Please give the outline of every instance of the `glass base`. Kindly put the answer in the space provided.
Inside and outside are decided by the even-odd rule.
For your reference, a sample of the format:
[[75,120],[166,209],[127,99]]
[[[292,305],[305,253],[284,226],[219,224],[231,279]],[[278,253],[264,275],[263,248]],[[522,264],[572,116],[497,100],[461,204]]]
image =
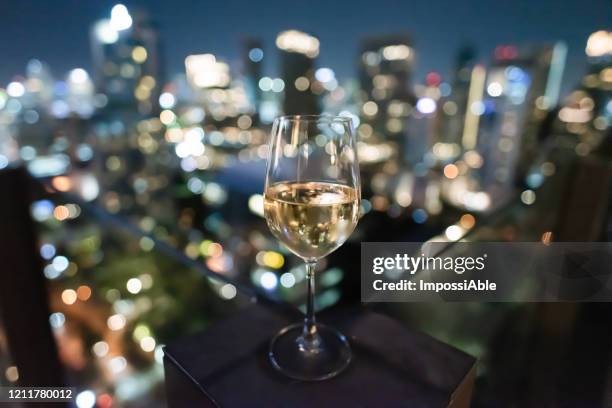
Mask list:
[[344,370],[350,363],[352,356],[351,348],[346,337],[336,330],[327,326],[319,324],[316,325],[318,337],[309,343],[303,338],[303,324],[300,323],[285,327],[271,340],[269,355],[272,365],[283,374],[294,379],[306,381],[317,381],[332,378]]

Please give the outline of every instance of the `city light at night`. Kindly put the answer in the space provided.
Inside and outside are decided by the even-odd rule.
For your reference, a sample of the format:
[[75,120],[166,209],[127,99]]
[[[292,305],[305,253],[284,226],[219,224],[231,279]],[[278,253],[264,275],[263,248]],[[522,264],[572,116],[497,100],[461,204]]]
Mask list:
[[[0,318],[0,386],[26,386],[34,365],[22,346],[51,353],[49,366],[64,370],[57,384],[73,387],[76,407],[165,407],[165,345],[223,325],[234,315],[262,304],[329,313],[362,306],[359,290],[362,242],[443,243],[442,256],[462,256],[462,243],[531,243],[546,248],[558,242],[607,242],[611,241],[612,33],[602,19],[610,5],[576,4],[576,15],[547,0],[529,11],[514,3],[506,14],[443,0],[433,5],[348,4],[270,5],[244,3],[239,5],[174,3],[76,4],[61,2],[25,10],[18,2],[9,1],[2,52],[7,65],[0,69],[0,176],[7,229],[2,261],[8,272],[0,306],[11,311]],[[609,307],[551,303],[451,303],[441,295],[438,303],[383,302],[370,309],[478,359],[481,368],[469,372],[476,385],[472,406],[548,405],[604,406],[610,393]],[[325,220],[326,201],[292,206],[290,193],[277,204],[286,206],[287,228],[307,237],[306,221],[327,233],[312,245],[335,239],[345,245],[321,259],[304,256],[306,268],[287,243],[281,245],[269,231],[271,174],[288,183],[313,183],[315,179],[306,166],[330,166],[319,181],[347,187],[351,178],[356,180],[352,221],[358,225],[349,237],[337,232],[348,203],[332,208]],[[583,291],[610,290],[607,280],[563,270]],[[237,353],[250,340],[248,331],[234,330],[224,354]],[[313,272],[319,289],[312,304],[305,301]],[[516,297],[533,290],[535,279],[517,288]],[[316,114],[334,125],[303,124]],[[354,133],[356,142],[339,147],[333,142]],[[538,291],[566,293],[554,281]],[[565,269],[582,261],[578,255],[563,260]],[[229,373],[242,363],[233,362],[222,368]],[[487,260],[505,266],[520,260]],[[14,310],[30,312],[19,321]],[[13,19],[22,38],[14,38]],[[58,8],[67,16],[56,21]]]

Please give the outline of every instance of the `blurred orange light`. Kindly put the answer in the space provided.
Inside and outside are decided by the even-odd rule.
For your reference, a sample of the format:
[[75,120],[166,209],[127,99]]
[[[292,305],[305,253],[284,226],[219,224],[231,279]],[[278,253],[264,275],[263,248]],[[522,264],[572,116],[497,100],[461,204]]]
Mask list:
[[389,207],[389,203],[387,198],[383,196],[377,195],[372,197],[371,201],[373,209],[377,211],[384,211]]
[[10,382],[14,382],[18,381],[19,377],[18,367],[14,366],[10,366],[5,370],[5,375],[6,379]]
[[79,300],[84,301],[88,300],[91,296],[92,292],[91,287],[84,285],[78,287],[76,292]]
[[547,231],[542,234],[541,240],[544,245],[550,245],[551,242],[553,237],[553,233],[551,231]]
[[53,187],[59,191],[65,192],[70,190],[72,186],[72,182],[71,181],[68,177],[64,176],[57,176],[52,179],[52,183]]
[[164,125],[168,125],[172,124],[175,120],[176,119],[176,115],[170,110],[165,110],[160,113],[160,120]]
[[443,171],[445,176],[450,179],[453,179],[457,177],[459,173],[459,170],[457,166],[453,164],[449,164],[444,167]]
[[68,219],[70,215],[70,211],[67,207],[63,205],[60,205],[55,208],[53,212],[54,216],[58,221],[62,221]]
[[464,214],[460,219],[460,225],[465,229],[470,229],[474,226],[476,221],[474,216],[470,214]]

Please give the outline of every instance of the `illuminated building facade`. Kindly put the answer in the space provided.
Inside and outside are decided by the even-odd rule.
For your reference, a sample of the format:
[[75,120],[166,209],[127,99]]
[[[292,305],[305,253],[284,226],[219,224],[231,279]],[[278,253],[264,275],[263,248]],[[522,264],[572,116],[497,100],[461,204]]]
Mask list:
[[[437,139],[438,144],[434,146],[435,148],[434,154],[437,160],[444,162],[450,161],[457,158],[462,150],[462,141],[472,75],[475,64],[475,51],[469,47],[464,47],[458,53],[450,85],[445,85],[453,89],[450,95],[442,95],[440,108],[438,110],[438,114],[441,118],[441,124]],[[441,85],[440,93],[445,93]]]
[[585,50],[588,60],[588,66],[587,71],[578,87],[566,97],[562,106],[558,111],[555,132],[565,136],[564,140],[567,146],[573,146],[576,154],[580,156],[585,156],[599,149],[610,149],[611,142],[609,135],[612,124],[612,32],[601,30],[590,34]]
[[112,8],[110,18],[98,21],[93,27],[91,33],[91,39],[95,70],[94,75],[97,92],[108,96],[108,108],[136,107],[140,113],[145,115],[155,113],[158,109],[158,101],[163,80],[163,72],[158,32],[153,23],[143,14],[136,14],[132,16],[124,5],[118,4]]
[[360,135],[364,141],[375,143],[386,141],[395,143],[400,158],[404,157],[408,145],[407,138],[418,135],[407,135],[407,120],[414,104],[414,97],[411,87],[411,79],[414,55],[410,40],[405,36],[398,36],[373,37],[363,41],[360,49],[359,72],[359,78],[361,89],[361,117],[362,129]]
[[[189,55],[185,60],[186,77],[195,95],[194,106],[197,111],[197,105],[204,108],[205,115],[201,119],[196,114],[194,118],[200,120],[189,120],[192,124],[196,125],[203,120],[206,124],[210,124],[219,127],[231,125],[235,126],[237,117],[242,114],[252,114],[254,110],[247,97],[245,84],[241,81],[232,80],[228,63],[219,59],[214,54],[201,54]],[[174,120],[160,117],[165,125],[171,125]]]
[[480,116],[478,139],[474,141],[470,140],[470,147],[475,146],[486,159],[482,168],[481,181],[485,189],[494,185],[510,187],[522,183],[529,167],[538,153],[540,143],[538,139],[539,129],[548,112],[555,107],[558,101],[563,70],[565,65],[566,47],[562,42],[552,47],[544,47],[521,53],[513,46],[500,46],[496,48],[494,62],[487,77],[483,101],[473,100],[469,106],[469,113]]
[[289,30],[277,34],[276,45],[280,52],[281,78],[284,83],[284,90],[283,113],[288,114],[318,114],[320,110],[318,99],[318,93],[322,92],[322,89],[318,90],[315,84],[315,62],[319,52],[319,40],[315,37],[303,32],[295,30]]
[[591,117],[593,127],[598,130],[604,130],[612,127],[612,32],[608,32],[603,29],[594,33],[589,37],[585,51],[589,59],[589,66],[587,74],[583,79],[582,85],[585,91],[589,93],[593,101]]

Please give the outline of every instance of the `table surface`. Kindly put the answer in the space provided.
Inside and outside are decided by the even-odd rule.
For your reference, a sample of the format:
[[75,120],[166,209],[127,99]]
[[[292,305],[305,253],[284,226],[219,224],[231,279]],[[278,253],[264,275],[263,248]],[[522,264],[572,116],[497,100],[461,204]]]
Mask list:
[[[322,313],[319,320],[339,329],[349,338],[355,358],[343,373],[332,379],[319,382],[302,382],[289,379],[277,372],[268,361],[267,352],[271,336],[289,323],[294,323],[299,316],[276,312],[264,307],[255,305],[212,326],[204,332],[184,338],[165,347],[165,363],[173,365],[187,382],[192,382],[201,392],[220,406],[236,406],[297,407],[350,405],[366,407],[393,406],[428,407],[448,407],[460,386],[469,388],[468,397],[471,392],[475,362],[474,358],[427,335],[409,330],[390,318],[363,308]],[[169,402],[172,406],[173,390],[168,389]]]

